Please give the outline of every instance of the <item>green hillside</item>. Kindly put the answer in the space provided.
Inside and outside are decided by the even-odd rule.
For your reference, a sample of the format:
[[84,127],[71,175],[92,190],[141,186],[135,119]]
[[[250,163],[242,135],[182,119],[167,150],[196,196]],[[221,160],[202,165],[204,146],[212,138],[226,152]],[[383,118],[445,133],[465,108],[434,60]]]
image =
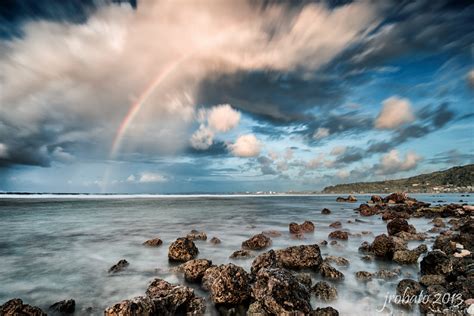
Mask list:
[[457,192],[474,192],[474,164],[454,167],[447,170],[430,173],[402,179],[372,182],[361,182],[345,184],[341,184],[324,188],[323,193],[386,193],[400,191],[415,193]]

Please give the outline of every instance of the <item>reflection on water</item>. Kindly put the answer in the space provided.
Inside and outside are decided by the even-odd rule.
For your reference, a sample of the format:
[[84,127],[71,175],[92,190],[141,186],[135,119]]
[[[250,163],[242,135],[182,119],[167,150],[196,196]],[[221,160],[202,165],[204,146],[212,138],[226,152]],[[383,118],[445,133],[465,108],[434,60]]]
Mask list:
[[[398,266],[390,262],[367,262],[362,260],[358,248],[363,241],[372,241],[375,235],[386,232],[386,225],[378,216],[363,218],[363,222],[353,221],[360,216],[352,209],[359,204],[335,203],[335,196],[306,196],[228,197],[165,197],[129,198],[78,198],[0,199],[0,304],[13,297],[20,297],[27,303],[45,308],[56,301],[71,298],[76,300],[78,314],[85,314],[84,309],[92,307],[95,315],[101,315],[105,307],[121,300],[144,294],[149,281],[158,276],[172,282],[184,283],[182,276],[170,273],[167,257],[167,248],[170,242],[194,229],[207,232],[208,239],[216,236],[223,241],[220,245],[213,245],[207,241],[195,241],[200,252],[199,257],[210,259],[216,264],[231,262],[229,255],[240,247],[242,241],[263,230],[280,230],[284,235],[273,238],[273,248],[277,249],[293,245],[317,243],[325,239],[332,230],[328,225],[337,220],[341,221],[344,229],[352,233],[373,232],[369,235],[354,236],[333,246],[321,247],[323,256],[330,255],[343,256],[350,260],[350,267],[336,267],[345,274],[345,280],[336,284],[340,299],[329,304],[313,301],[313,307],[330,305],[338,309],[341,315],[377,315],[376,309],[382,307],[387,293],[395,293],[395,286],[402,277],[416,277],[418,267],[404,267],[401,278],[387,281],[374,280],[365,284],[357,281],[354,276],[355,271],[364,270],[373,272],[383,268],[390,269]],[[288,222],[300,222],[311,220],[317,225],[314,234],[308,234],[304,240],[291,240],[288,231]],[[422,195],[414,197],[427,202],[445,201],[456,202],[461,199],[473,203],[473,197],[461,197],[457,195]],[[107,269],[123,257],[131,263],[127,272],[112,276],[107,273]],[[141,245],[145,240],[159,236],[165,243],[160,248],[148,248]],[[419,231],[425,231],[432,227],[426,219],[409,219]],[[248,270],[252,259],[232,261]],[[329,216],[320,213],[324,207],[333,210]],[[359,201],[366,201],[369,196],[358,196]],[[200,295],[206,295],[197,287],[192,285]],[[313,275],[313,281],[319,280],[319,275]],[[209,306],[209,315],[216,312]],[[429,247],[433,240],[426,240]]]

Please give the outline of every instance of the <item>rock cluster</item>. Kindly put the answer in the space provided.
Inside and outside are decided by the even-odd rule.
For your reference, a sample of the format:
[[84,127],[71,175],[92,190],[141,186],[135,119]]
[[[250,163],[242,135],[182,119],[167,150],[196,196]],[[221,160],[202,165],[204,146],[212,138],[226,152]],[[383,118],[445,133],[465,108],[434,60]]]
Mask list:
[[0,306],[0,315],[5,316],[19,316],[17,315],[26,316],[46,316],[47,314],[43,312],[40,308],[26,304],[25,305],[21,299],[12,299]]
[[350,195],[346,198],[342,197],[337,197],[336,201],[339,202],[357,202],[357,198],[355,196],[351,195]]
[[270,246],[272,243],[271,239],[265,235],[261,233],[253,236],[249,239],[243,242],[242,243],[242,249],[259,250],[264,249]]
[[195,258],[198,254],[198,249],[192,240],[188,238],[179,238],[169,246],[168,254],[169,261],[181,262],[185,262]]

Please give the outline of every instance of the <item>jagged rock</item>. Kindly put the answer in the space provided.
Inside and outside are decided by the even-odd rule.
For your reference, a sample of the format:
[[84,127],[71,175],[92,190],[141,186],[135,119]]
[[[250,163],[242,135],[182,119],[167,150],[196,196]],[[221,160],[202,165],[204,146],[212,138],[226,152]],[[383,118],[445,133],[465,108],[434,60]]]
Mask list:
[[324,262],[332,263],[330,262],[332,262],[339,266],[347,266],[351,263],[349,263],[349,260],[345,259],[347,258],[336,256],[326,256],[324,260]]
[[253,253],[248,250],[237,250],[231,254],[229,258],[234,259],[244,259],[251,258],[253,255]]
[[168,255],[169,260],[179,262],[185,262],[195,258],[199,253],[198,249],[192,240],[187,238],[179,238],[169,246]]
[[[211,293],[210,298],[215,304],[238,305],[242,303],[248,299],[250,290],[249,283],[249,275],[244,269],[231,263],[229,264],[224,264],[212,269],[212,278],[206,280]],[[207,274],[208,269],[204,275],[203,282]]]
[[444,276],[440,275],[424,275],[420,277],[419,282],[423,285],[427,287],[433,285],[442,285],[446,283],[446,280]]
[[283,269],[261,269],[256,276],[256,280],[252,287],[252,295],[266,313],[273,315],[279,315],[292,313],[305,314],[309,314],[311,310],[310,299],[310,294],[308,288],[300,283],[294,275],[287,270]]
[[328,242],[326,240],[323,240],[318,244],[322,246],[327,246]]
[[379,209],[376,207],[372,207],[367,204],[361,204],[358,209],[359,212],[361,216],[372,216],[378,213]]
[[302,232],[302,230],[299,224],[298,224],[294,222],[293,222],[289,224],[289,232],[292,234],[298,234]]
[[283,267],[291,269],[316,268],[322,263],[322,259],[320,251],[319,246],[315,244],[311,245],[306,245],[294,246],[279,250],[275,251],[277,260],[281,265]]
[[260,269],[267,268],[278,268],[283,266],[278,262],[277,257],[277,256],[274,250],[270,250],[256,257],[252,263],[251,270],[251,272],[254,276]]
[[344,274],[333,267],[327,263],[324,262],[320,265],[319,270],[319,271],[322,277],[334,280],[340,280],[344,279]]
[[384,234],[376,236],[374,240],[370,246],[370,248],[377,257],[381,257],[391,259],[393,256],[394,244],[393,239]]
[[187,262],[183,264],[183,268],[185,277],[186,280],[190,282],[200,282],[206,270],[212,266],[212,262],[211,260],[203,259],[196,259],[188,261]]
[[398,263],[401,264],[412,264],[417,263],[418,259],[420,255],[421,254],[416,251],[412,250],[398,250],[394,252],[393,256],[393,260]]
[[416,230],[413,225],[408,224],[408,222],[404,219],[399,218],[395,218],[387,224],[387,230],[389,235],[394,235],[399,233],[403,231],[403,232],[407,232],[412,234],[416,234]]
[[422,260],[420,264],[420,269],[421,275],[431,274],[438,275],[446,275],[453,271],[453,263],[451,259],[445,253],[440,250],[435,250],[428,253]]
[[373,274],[367,271],[359,271],[355,273],[356,278],[359,280],[365,281],[369,281],[372,280],[373,276]]
[[26,304],[25,305],[21,299],[11,299],[0,306],[0,315],[5,316],[46,316],[47,314],[43,312],[40,308]]
[[220,239],[216,237],[212,237],[210,240],[210,243],[216,245],[221,243],[221,240]]
[[212,284],[219,274],[219,270],[217,266],[212,266],[206,270],[202,278],[202,282],[201,284],[203,289],[209,292]]
[[303,232],[307,233],[312,232],[315,230],[315,226],[313,222],[309,221],[305,221],[304,223],[300,225],[301,228]]
[[326,215],[330,214],[331,212],[331,210],[327,208],[324,208],[321,212],[321,214]]
[[191,232],[185,237],[193,241],[196,240],[207,240],[207,234],[204,232],[200,232],[196,230],[191,230]]
[[255,235],[249,239],[243,242],[242,243],[242,249],[260,250],[268,247],[272,244],[271,239],[263,234],[259,234]]
[[348,238],[348,233],[344,231],[338,230],[331,232],[328,236],[329,238],[343,240],[347,240]]
[[421,293],[422,289],[421,285],[417,282],[413,280],[409,279],[403,279],[398,283],[397,288],[396,290],[398,295],[402,296],[402,302],[404,302],[403,306],[404,305],[411,305],[409,301],[413,301],[414,297],[418,296]]
[[155,315],[155,305],[152,299],[148,297],[139,296],[132,299],[122,301],[112,306],[107,308],[104,312],[104,316],[137,316],[141,315],[146,316],[150,316]]
[[50,310],[57,313],[66,314],[73,314],[75,311],[75,300],[71,299],[67,300],[65,300],[57,302],[53,304],[49,307]]
[[163,241],[159,238],[153,238],[155,239],[151,239],[144,242],[143,245],[150,247],[157,247],[162,245]]
[[401,272],[401,269],[397,268],[396,269],[390,270],[386,270],[384,269],[380,270],[373,274],[374,278],[382,279],[386,280],[395,278],[399,276]]
[[386,203],[395,204],[404,203],[406,202],[408,197],[407,196],[405,193],[397,192],[398,193],[393,193],[383,198],[383,202]]
[[387,221],[393,220],[393,219],[397,218],[406,219],[410,218],[410,216],[407,212],[403,211],[404,212],[396,211],[391,209],[386,211],[382,213],[382,220]]
[[337,221],[332,223],[328,226],[334,228],[336,228],[337,229],[342,227],[342,225],[340,221]]
[[363,241],[365,242],[362,242],[358,249],[360,252],[367,253],[372,251],[371,248],[371,243],[370,245],[367,241]]
[[[417,241],[422,241],[426,239],[427,238],[427,234],[425,233],[414,233],[402,231],[394,235],[406,241],[416,240]],[[411,224],[410,226],[412,226]]]
[[360,258],[363,260],[366,261],[372,261],[373,259],[373,257],[369,255],[366,255]]
[[312,316],[339,316],[339,314],[337,310],[330,306],[326,307],[322,307],[324,308],[319,307],[314,310],[309,314]]
[[300,273],[296,273],[295,276],[300,283],[308,287],[309,288],[311,288],[312,284],[311,274],[302,272]]
[[432,224],[433,223],[435,227],[444,227],[446,226],[442,218],[438,217],[432,220]]
[[372,195],[370,201],[373,203],[382,203],[383,201],[382,202],[382,197],[378,195]]
[[434,314],[435,311],[437,315],[457,315],[453,314],[444,313],[443,310],[447,307],[438,297],[442,297],[447,291],[443,286],[439,285],[432,285],[427,288],[425,294],[426,299],[421,301],[419,305],[420,309],[423,314],[427,314],[429,313]]
[[314,287],[312,288],[312,292],[314,292],[317,299],[324,301],[331,301],[337,299],[337,291],[335,287],[324,281],[321,281],[316,283]]
[[111,267],[108,272],[111,273],[117,273],[123,271],[129,266],[129,262],[127,260],[123,259],[116,264]]
[[342,197],[337,197],[336,201],[339,202],[356,202],[357,200],[357,198],[352,195],[350,195],[346,198]]

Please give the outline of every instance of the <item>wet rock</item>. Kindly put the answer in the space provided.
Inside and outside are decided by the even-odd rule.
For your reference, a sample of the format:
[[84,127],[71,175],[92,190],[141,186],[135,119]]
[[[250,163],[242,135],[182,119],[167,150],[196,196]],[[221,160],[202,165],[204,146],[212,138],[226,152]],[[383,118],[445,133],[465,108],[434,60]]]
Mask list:
[[370,200],[371,202],[376,204],[378,203],[382,203],[383,201],[381,196],[377,195],[372,195]]
[[393,256],[393,260],[398,263],[401,264],[412,264],[417,263],[420,253],[417,252],[413,250],[398,250],[394,252]]
[[200,282],[206,270],[212,266],[212,262],[211,260],[203,259],[195,259],[193,260],[187,261],[187,262],[183,264],[183,268],[185,279],[190,282]]
[[446,275],[450,273],[453,269],[453,263],[450,259],[445,253],[440,250],[435,250],[428,253],[422,260],[420,264],[420,269],[421,275],[433,274],[438,275]]
[[256,275],[259,270],[264,268],[268,269],[269,268],[278,268],[283,266],[278,262],[277,257],[277,256],[274,250],[270,250],[256,257],[252,263],[251,270],[252,275]]
[[295,276],[300,283],[308,287],[309,288],[311,288],[312,284],[311,274],[302,272],[300,273],[296,273]]
[[332,232],[327,236],[332,239],[347,240],[348,238],[348,233],[344,231],[338,230]]
[[283,236],[281,235],[283,234],[279,231],[273,230],[269,230],[267,231],[263,231],[262,233],[267,236],[272,238],[277,237]]
[[108,272],[111,273],[117,273],[123,271],[129,266],[129,262],[127,260],[123,259],[116,264],[111,267]]
[[322,241],[318,244],[322,246],[327,246],[328,242],[325,240]]
[[423,314],[449,315],[457,315],[453,314],[444,313],[443,310],[447,307],[443,304],[442,300],[437,297],[442,298],[445,293],[447,293],[446,289],[440,285],[433,285],[428,287],[426,290],[426,294],[425,296],[427,299],[422,300],[419,305],[420,309]]
[[451,236],[439,235],[435,240],[434,244],[433,245],[433,249],[438,249],[449,255],[454,253],[456,249],[456,243],[450,240],[453,238]]
[[420,277],[419,282],[426,287],[434,285],[442,285],[446,283],[446,280],[444,276],[440,275],[424,275]]
[[330,245],[338,245],[338,244],[336,240],[332,240],[330,243]]
[[324,281],[321,281],[316,283],[314,287],[313,286],[312,291],[317,299],[328,302],[337,299],[337,291],[335,287]]
[[139,296],[132,299],[122,301],[112,306],[107,308],[104,312],[104,316],[133,316],[144,315],[148,316],[155,315],[155,305],[152,299],[148,297]]
[[210,243],[216,245],[221,243],[221,240],[220,239],[216,237],[212,237],[210,240]]
[[371,252],[371,244],[370,244],[366,241],[365,241],[359,246],[358,250],[361,252],[366,253]]
[[470,255],[472,253],[468,250],[464,249],[458,252],[454,253],[454,257],[458,258],[462,258]]
[[382,220],[387,221],[393,220],[393,219],[397,218],[406,219],[410,218],[410,215],[406,212],[403,211],[403,212],[392,210],[388,210],[382,213]]
[[202,288],[207,291],[211,291],[210,290],[212,284],[219,274],[219,270],[217,266],[211,266],[211,267],[207,269],[204,273],[201,284]]
[[398,277],[402,271],[398,268],[391,270],[386,270],[384,269],[380,270],[373,274],[374,278],[387,280],[388,279],[392,279]]
[[321,212],[321,214],[326,215],[330,214],[331,212],[331,210],[327,208],[324,208]]
[[337,310],[332,307],[328,306],[329,307],[322,307],[324,308],[319,307],[314,310],[309,314],[312,316],[339,316],[339,314]]
[[[207,279],[206,281],[209,285],[209,289],[211,293],[210,298],[215,304],[238,305],[248,300],[250,291],[249,282],[249,274],[242,268],[231,263],[218,266],[211,272],[213,275],[211,280]],[[206,272],[204,278],[207,276],[207,270]]]
[[207,234],[204,232],[200,232],[196,230],[191,230],[191,232],[185,237],[193,241],[196,240],[207,240]]
[[349,266],[349,260],[345,259],[347,258],[336,256],[326,256],[324,260],[324,262],[330,263],[334,263],[339,266]]
[[65,314],[73,314],[75,311],[75,300],[71,299],[67,300],[65,300],[57,302],[53,304],[49,307],[50,310],[56,313]]
[[250,304],[246,315],[251,316],[265,316],[269,315],[265,310],[261,303],[259,302],[252,302],[254,303]]
[[394,244],[393,239],[384,234],[376,236],[374,240],[370,246],[370,250],[373,251],[374,255],[378,257],[391,259],[393,256]]
[[357,210],[358,210],[361,216],[372,216],[378,213],[379,209],[375,207],[372,207],[367,204],[361,204]]
[[21,299],[13,299],[6,302],[0,306],[0,315],[5,316],[46,316],[47,314],[43,312],[40,308],[26,304],[25,305]]
[[359,280],[364,281],[368,281],[372,280],[373,276],[373,274],[367,271],[359,271],[355,273],[356,278]]
[[408,197],[407,196],[405,193],[397,192],[389,195],[384,198],[383,197],[383,202],[393,204],[404,203],[406,202]]
[[304,223],[300,225],[301,228],[303,232],[307,233],[312,232],[315,230],[315,226],[313,222],[309,221],[305,221]]
[[150,247],[157,247],[162,245],[163,241],[159,238],[153,238],[155,239],[151,239],[144,242],[143,245]]
[[289,224],[289,231],[291,234],[295,234],[302,233],[302,229],[301,229],[300,225],[294,222],[293,222]]
[[[403,232],[396,233],[398,234],[394,235],[406,241],[414,240],[418,241],[422,241],[426,239],[427,237],[426,233],[414,233],[402,231]],[[412,226],[411,224],[410,226]]]
[[315,244],[311,245],[306,245],[294,246],[279,250],[275,251],[277,260],[283,267],[292,269],[316,268],[322,263],[322,259],[320,251],[319,246]]
[[436,227],[444,227],[446,226],[442,218],[438,217],[432,220],[433,225]]
[[344,279],[344,274],[333,267],[327,263],[324,262],[320,265],[319,270],[319,271],[322,277],[334,280],[340,280]]
[[187,238],[179,238],[169,246],[168,255],[169,261],[184,262],[194,259],[198,254],[198,249],[192,240]]
[[231,254],[229,258],[234,259],[245,259],[253,257],[253,253],[248,250],[237,250]]
[[352,195],[350,195],[346,198],[342,197],[337,197],[336,201],[339,202],[356,202],[357,200],[357,198]]
[[364,261],[372,261],[373,259],[373,257],[369,255],[366,255],[360,258]]
[[411,279],[404,279],[399,282],[397,286],[396,291],[398,295],[402,296],[402,305],[411,305],[411,302],[413,302],[417,296],[421,293],[422,289],[421,285],[416,281]]
[[260,250],[268,247],[272,244],[271,239],[263,234],[259,234],[255,235],[249,239],[243,242],[242,243],[242,249]]
[[296,234],[292,234],[291,233],[290,238],[296,240],[301,240],[305,239],[305,237],[303,233],[297,233]]
[[266,313],[273,315],[280,315],[292,313],[309,314],[311,310],[309,289],[300,283],[294,275],[287,270],[283,269],[262,269],[257,273],[256,280],[252,287],[252,295]]
[[403,231],[404,232],[412,233],[412,234],[416,233],[416,230],[413,225],[408,224],[408,222],[404,219],[399,218],[395,218],[387,224],[387,230],[389,235],[394,235],[399,233]]
[[336,228],[337,229],[342,227],[342,225],[340,221],[337,221],[332,223],[328,226],[334,228]]

